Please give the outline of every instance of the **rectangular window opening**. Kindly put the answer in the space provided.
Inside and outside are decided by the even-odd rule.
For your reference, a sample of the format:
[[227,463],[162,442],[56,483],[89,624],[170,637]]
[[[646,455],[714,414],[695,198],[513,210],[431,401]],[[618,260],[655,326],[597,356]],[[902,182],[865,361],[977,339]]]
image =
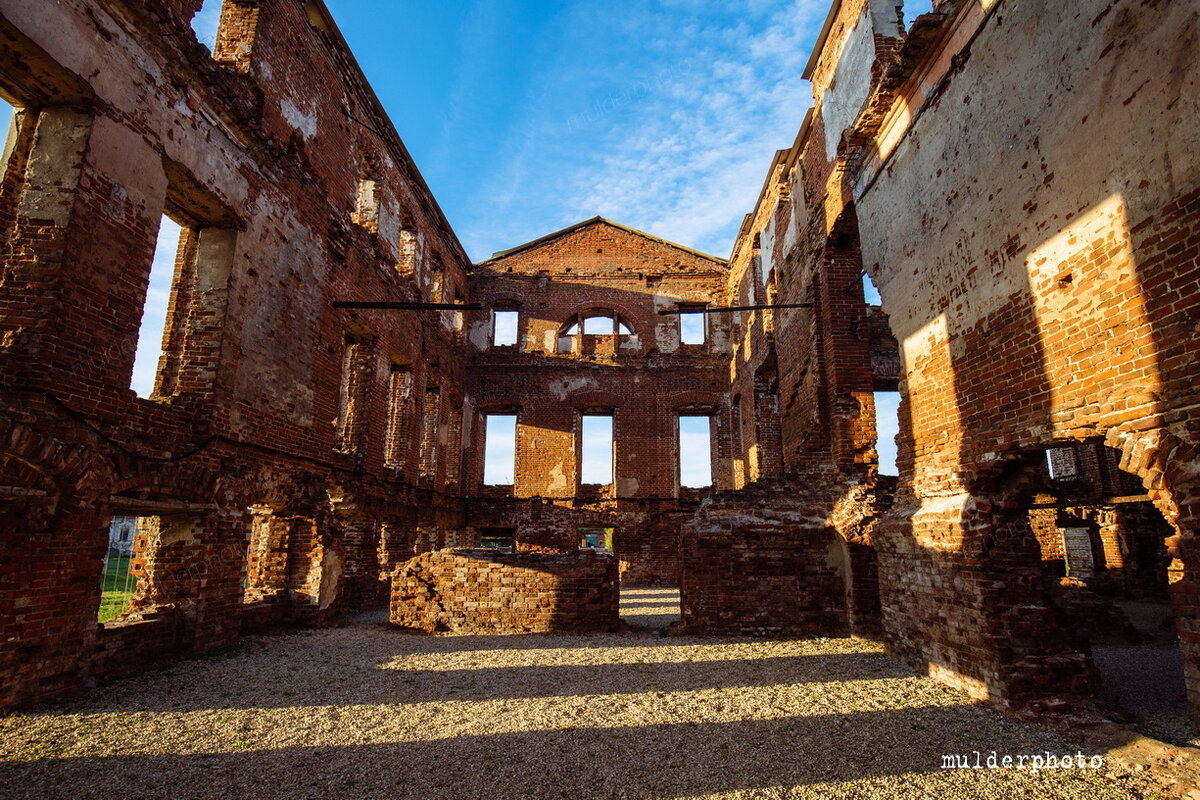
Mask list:
[[342,370],[342,381],[339,394],[339,406],[336,449],[341,453],[355,454],[360,452],[364,444],[367,417],[365,407],[373,363],[372,338],[356,336],[346,336]]
[[410,275],[416,272],[420,255],[420,239],[415,230],[405,227],[399,231],[399,259],[397,265],[398,272],[405,275]]
[[142,542],[138,535],[141,527],[155,519],[124,516],[114,516],[110,518],[108,546],[104,558],[101,579],[101,600],[97,620],[102,623],[110,622],[129,611],[138,587],[138,569],[135,565],[136,549],[141,550]]
[[432,478],[436,475],[441,422],[441,400],[440,387],[430,386],[426,388],[422,421],[420,461],[420,477]]
[[204,45],[212,52],[215,48],[223,4],[223,0],[204,0],[201,7],[194,15],[191,20],[191,26],[199,42]]
[[712,485],[711,422],[710,416],[687,416],[681,415],[678,419],[679,441],[679,468],[680,486],[690,488],[704,488]]
[[401,469],[404,465],[406,448],[410,439],[411,401],[413,380],[411,369],[404,365],[392,364],[389,380],[387,428],[385,442],[385,465],[392,468]]
[[706,340],[706,314],[687,310],[688,307],[680,306],[681,312],[679,316],[681,343],[685,345],[703,345]]
[[379,181],[372,177],[360,177],[358,184],[355,211],[353,217],[353,222],[375,233],[378,229],[380,208],[379,195]]
[[1079,467],[1075,447],[1068,446],[1066,447],[1055,447],[1047,450],[1047,464],[1051,479],[1058,480],[1068,480],[1077,478],[1079,474]]
[[519,312],[514,310],[494,310],[493,315],[493,335],[492,340],[493,346],[512,346],[517,344],[518,338],[518,326]]
[[878,456],[878,474],[886,476],[898,476],[896,438],[899,433],[899,411],[900,393],[896,391],[882,391],[874,393],[876,420],[876,449]]
[[506,414],[491,414],[486,416],[484,455],[484,485],[511,486],[515,481],[516,431],[517,419],[516,415]]
[[614,334],[614,318],[609,316],[588,316],[583,319],[582,324],[582,333],[585,335],[596,335],[605,336]]
[[151,266],[150,277],[139,330],[135,358],[130,387],[139,397],[148,398],[154,393],[160,363],[165,352],[165,343],[172,291],[180,264],[186,227],[164,214],[161,220]]
[[277,516],[269,506],[253,506],[248,509],[251,516],[251,530],[247,548],[243,577],[243,603],[255,603],[269,601],[286,593],[288,586],[290,535],[294,520]]
[[609,527],[582,527],[578,529],[579,539],[579,548],[604,552],[613,552],[615,528]]
[[509,527],[486,527],[480,529],[480,546],[489,549],[512,549],[515,544],[515,537],[516,529]]
[[614,483],[614,428],[612,415],[587,414],[581,417],[580,472],[580,480],[582,484],[593,484],[608,485]]

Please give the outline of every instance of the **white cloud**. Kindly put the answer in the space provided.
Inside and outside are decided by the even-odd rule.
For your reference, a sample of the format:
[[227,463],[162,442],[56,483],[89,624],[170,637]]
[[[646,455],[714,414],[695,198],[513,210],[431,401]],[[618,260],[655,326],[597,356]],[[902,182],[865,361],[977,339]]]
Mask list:
[[[756,0],[732,15],[725,4],[704,0],[652,4],[638,0],[614,0],[600,13],[598,0],[577,4],[563,22],[561,52],[549,63],[539,65],[540,81],[517,116],[518,121],[494,150],[502,157],[481,180],[481,205],[459,226],[469,250],[478,258],[596,214],[720,256],[728,254],[743,214],[750,211],[775,151],[790,145],[811,101],[811,88],[800,76],[828,6],[827,0]],[[590,47],[608,48],[592,54]]]

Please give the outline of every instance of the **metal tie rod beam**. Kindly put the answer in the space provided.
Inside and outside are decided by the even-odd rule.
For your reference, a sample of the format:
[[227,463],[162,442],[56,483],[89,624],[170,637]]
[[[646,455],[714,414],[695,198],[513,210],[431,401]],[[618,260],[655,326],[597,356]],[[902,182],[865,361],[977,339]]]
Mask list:
[[813,308],[813,303],[800,303],[796,304],[771,304],[725,307],[715,307],[677,308],[657,311],[659,315],[663,316],[689,314],[695,313],[712,314],[730,312],[775,309],[800,308]]
[[484,310],[485,306],[480,304],[427,303],[419,302],[380,301],[333,301],[332,306],[339,309],[403,310],[432,311],[450,310],[459,311]]

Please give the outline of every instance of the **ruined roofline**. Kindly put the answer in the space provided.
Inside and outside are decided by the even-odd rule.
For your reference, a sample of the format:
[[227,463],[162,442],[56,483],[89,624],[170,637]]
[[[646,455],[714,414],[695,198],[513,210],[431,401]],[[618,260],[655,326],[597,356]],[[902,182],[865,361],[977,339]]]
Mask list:
[[831,29],[841,8],[842,0],[833,0],[830,10],[814,45],[801,77],[806,80],[811,80],[812,76],[828,38]]
[[666,245],[724,266],[729,265],[727,260],[661,238],[640,230],[621,224],[600,216],[595,216],[515,247],[494,253],[491,257],[474,265],[483,266],[503,259],[511,255],[536,247],[594,224],[604,224],[655,242]]
[[445,232],[457,248],[463,264],[470,266],[471,260],[457,233],[449,221],[403,140],[365,73],[327,6],[325,0],[309,0],[311,7],[321,14],[330,34],[336,41],[360,78],[362,91],[374,106],[375,111],[386,126],[383,132],[371,131],[397,146],[411,170],[412,178],[426,198],[430,209],[435,213],[437,226]]

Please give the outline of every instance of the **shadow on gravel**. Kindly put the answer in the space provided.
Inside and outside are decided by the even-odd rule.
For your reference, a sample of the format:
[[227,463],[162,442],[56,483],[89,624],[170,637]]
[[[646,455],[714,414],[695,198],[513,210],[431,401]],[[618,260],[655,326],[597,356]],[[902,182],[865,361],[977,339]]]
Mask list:
[[[973,796],[961,782],[982,778],[968,770],[942,770],[944,753],[974,750],[979,741],[968,740],[981,712],[969,705],[734,722],[556,730],[466,736],[429,741],[328,747],[304,747],[199,755],[143,755],[93,759],[49,759],[35,762],[0,764],[0,777],[7,798],[112,798],[116,797],[241,798],[414,797],[426,798],[615,797],[689,797],[723,791],[788,787],[877,776],[925,773],[926,790],[940,784],[946,796]],[[1063,778],[1043,773],[1048,789]],[[68,783],[75,788],[67,794],[56,786]],[[1078,796],[1046,792],[1037,797]]]

